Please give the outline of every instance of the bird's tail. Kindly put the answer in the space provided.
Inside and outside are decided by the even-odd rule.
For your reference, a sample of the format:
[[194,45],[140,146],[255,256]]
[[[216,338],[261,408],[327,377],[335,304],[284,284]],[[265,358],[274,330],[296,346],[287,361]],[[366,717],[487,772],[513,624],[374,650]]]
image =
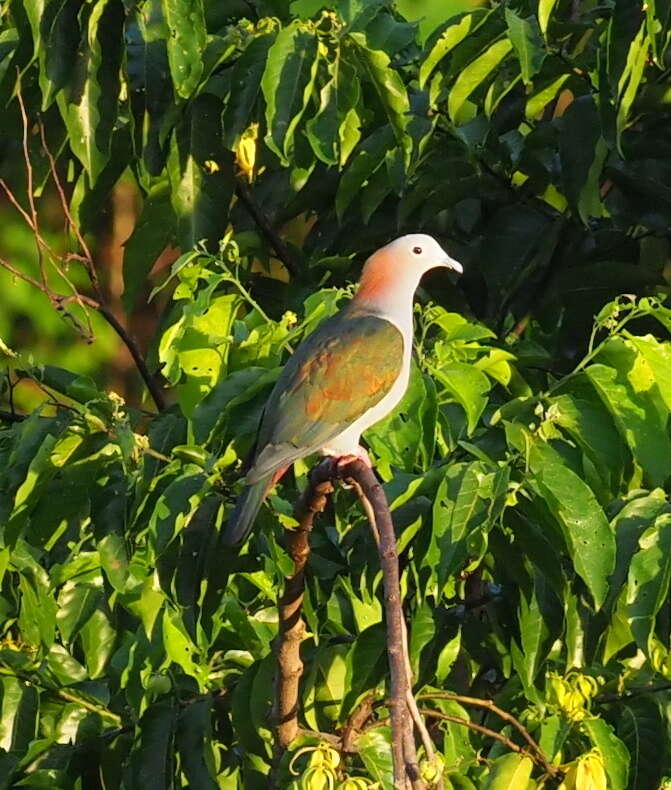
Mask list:
[[224,536],[225,543],[232,545],[242,543],[249,534],[269,488],[270,478],[264,478],[251,485],[246,486],[238,498],[234,508],[228,520]]
[[288,467],[284,467],[274,471],[269,475],[248,486],[242,491],[228,520],[224,534],[224,541],[230,545],[236,545],[242,543],[247,537],[252,527],[263,502],[269,491],[285,472]]

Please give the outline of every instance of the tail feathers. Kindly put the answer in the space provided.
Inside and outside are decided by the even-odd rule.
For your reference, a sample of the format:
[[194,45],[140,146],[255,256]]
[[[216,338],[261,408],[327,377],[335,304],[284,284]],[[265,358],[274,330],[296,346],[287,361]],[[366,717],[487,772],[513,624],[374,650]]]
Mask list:
[[225,542],[230,545],[240,544],[246,539],[253,526],[255,520],[267,493],[272,484],[272,475],[246,487],[239,497],[229,518],[224,535]]
[[274,470],[268,475],[247,486],[240,495],[228,520],[224,534],[224,539],[227,544],[234,545],[242,543],[247,537],[252,527],[264,500],[270,490],[286,471],[289,467],[285,466]]

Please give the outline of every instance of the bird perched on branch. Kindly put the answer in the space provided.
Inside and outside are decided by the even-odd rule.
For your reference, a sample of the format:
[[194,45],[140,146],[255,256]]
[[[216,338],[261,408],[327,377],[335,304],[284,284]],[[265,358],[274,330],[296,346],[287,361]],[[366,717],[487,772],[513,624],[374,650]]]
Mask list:
[[238,500],[227,525],[226,540],[233,544],[243,541],[249,532],[266,495],[294,461],[314,453],[350,460],[355,456],[370,464],[367,452],[360,445],[361,434],[388,414],[399,403],[408,385],[412,350],[413,326],[413,296],[423,274],[436,267],[445,267],[461,273],[462,266],[450,257],[432,237],[424,234],[409,234],[396,239],[373,254],[365,263],[356,295],[350,302],[303,341],[286,365],[277,381],[264,409],[255,450],[246,479],[246,486]]

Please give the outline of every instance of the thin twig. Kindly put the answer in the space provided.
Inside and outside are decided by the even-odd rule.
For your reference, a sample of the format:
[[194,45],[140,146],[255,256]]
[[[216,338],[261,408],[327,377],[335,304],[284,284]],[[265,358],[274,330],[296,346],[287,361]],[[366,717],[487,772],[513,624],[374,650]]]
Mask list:
[[72,256],[84,264],[88,275],[97,297],[101,299],[101,292],[99,280],[94,266],[91,252],[77,224],[74,222],[62,184],[58,175],[55,159],[47,144],[43,125],[40,120],[39,127],[42,146],[49,161],[50,171],[59,195],[61,206],[69,226],[75,234],[79,244],[84,254],[83,256]]
[[494,702],[490,700],[454,694],[447,692],[426,692],[418,695],[418,699],[442,699],[454,701],[464,705],[476,707],[488,710],[510,724],[519,732],[536,755],[540,764],[547,773],[552,776],[556,775],[558,769],[549,762],[538,744],[521,722],[511,714],[497,706]]
[[4,422],[13,423],[18,423],[23,421],[26,419],[26,415],[25,415],[10,411],[0,410],[0,421]]
[[[427,717],[452,722],[465,727],[486,736],[496,740],[503,744],[510,750],[524,755],[528,757],[541,768],[546,768],[536,754],[530,752],[525,748],[520,746],[506,736],[489,728],[461,717],[428,708],[420,708],[420,712]],[[558,771],[554,768],[553,776]]]
[[238,179],[236,183],[236,194],[243,205],[273,249],[277,258],[282,262],[290,274],[296,276],[299,272],[293,256],[285,242],[279,235],[263,212],[257,205],[248,186]]
[[366,723],[373,713],[373,706],[376,696],[376,692],[371,692],[364,697],[349,718],[342,732],[342,751],[348,753],[355,751],[355,744],[356,738]]

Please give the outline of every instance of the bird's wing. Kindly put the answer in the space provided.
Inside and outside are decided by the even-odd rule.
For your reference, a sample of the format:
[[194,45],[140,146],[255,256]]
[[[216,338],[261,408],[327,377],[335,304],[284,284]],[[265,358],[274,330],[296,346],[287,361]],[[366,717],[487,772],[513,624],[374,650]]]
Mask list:
[[266,406],[260,430],[256,456],[247,475],[247,482],[251,484],[277,469],[325,446],[381,400],[390,390],[403,369],[404,341],[400,330],[390,322],[377,316],[344,311],[326,322],[300,345],[285,367],[273,390]]

